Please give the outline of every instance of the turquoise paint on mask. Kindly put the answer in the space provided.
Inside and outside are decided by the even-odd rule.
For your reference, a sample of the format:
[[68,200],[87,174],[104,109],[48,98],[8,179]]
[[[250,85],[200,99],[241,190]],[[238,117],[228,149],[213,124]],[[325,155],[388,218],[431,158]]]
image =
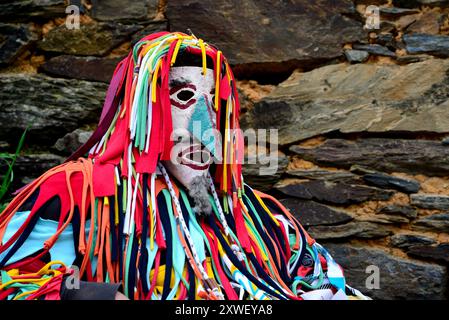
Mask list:
[[189,132],[205,146],[214,155],[216,155],[216,144],[215,139],[212,133],[215,128],[211,118],[210,117],[208,109],[208,105],[203,95],[198,100],[198,101],[194,106],[195,109],[189,121],[188,128]]

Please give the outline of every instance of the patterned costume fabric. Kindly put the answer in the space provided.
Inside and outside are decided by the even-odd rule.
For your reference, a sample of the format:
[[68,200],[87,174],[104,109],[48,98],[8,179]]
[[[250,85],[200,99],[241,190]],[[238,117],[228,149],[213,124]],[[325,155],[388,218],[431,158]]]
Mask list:
[[[226,59],[219,50],[192,35],[163,32],[150,35],[140,40],[127,57],[118,64],[110,84],[98,127],[88,142],[63,164],[50,170],[22,189],[0,215],[0,299],[60,299],[61,281],[77,269],[82,280],[94,282],[121,283],[126,296],[132,299],[213,299],[299,300],[304,299],[366,299],[364,295],[347,285],[342,270],[327,251],[310,237],[293,215],[273,197],[253,189],[244,183],[241,170],[243,155],[243,138],[239,130],[239,103],[234,77]],[[223,138],[220,144],[222,161],[211,166],[205,176],[207,182],[206,199],[211,209],[211,214],[200,214],[194,205],[189,190],[174,177],[164,164],[170,157],[173,142],[170,136],[173,129],[169,84],[170,71],[180,55],[198,57],[203,75],[213,71],[214,90],[213,95],[214,121]]]

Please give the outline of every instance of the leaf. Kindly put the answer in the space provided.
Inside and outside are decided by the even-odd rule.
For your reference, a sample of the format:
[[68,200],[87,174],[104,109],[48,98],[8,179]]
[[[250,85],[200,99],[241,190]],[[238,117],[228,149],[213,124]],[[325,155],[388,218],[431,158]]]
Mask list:
[[[13,167],[18,156],[23,146],[28,128],[26,128],[23,133],[19,141],[18,145],[14,154],[13,155],[4,153],[0,154],[0,159],[6,161],[8,169],[7,169],[6,173],[3,177],[2,183],[0,187],[0,202],[8,190],[11,183],[13,179]],[[0,213],[5,208],[0,208]],[[0,204],[0,207],[2,207],[6,204]]]

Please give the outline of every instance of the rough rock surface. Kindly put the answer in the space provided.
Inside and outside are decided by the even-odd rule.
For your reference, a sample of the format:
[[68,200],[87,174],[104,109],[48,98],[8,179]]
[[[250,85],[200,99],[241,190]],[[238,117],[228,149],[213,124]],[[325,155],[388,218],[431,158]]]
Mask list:
[[66,1],[62,0],[17,0],[13,1],[4,1],[0,2],[0,21],[19,21],[33,19],[47,19],[65,16]]
[[37,35],[31,30],[30,25],[22,24],[21,25],[9,24],[0,23],[0,65],[5,65],[10,64],[15,61],[15,59],[32,45],[37,39]]
[[429,259],[442,262],[448,264],[449,262],[449,243],[446,243],[435,246],[425,245],[419,245],[411,247],[407,254],[413,257],[424,259]]
[[163,31],[168,31],[168,23],[167,19],[162,21],[152,21],[141,30],[133,35],[132,38],[131,44],[135,44],[137,42],[142,38],[150,34]]
[[428,11],[422,14],[423,15],[405,31],[408,33],[421,33],[433,35],[437,35],[439,32],[441,26],[441,22],[443,15],[439,12],[431,10],[433,11]]
[[87,142],[87,141],[94,131],[89,130],[77,129],[72,132],[68,133],[63,137],[57,140],[54,146],[55,149],[64,154],[69,155],[73,153],[82,145]]
[[288,159],[282,152],[278,152],[276,157],[275,155],[273,159],[275,162],[272,168],[270,168],[270,151],[265,149],[265,153],[245,155],[245,161],[242,167],[242,173],[246,182],[253,187],[265,191],[271,188],[271,186],[279,180],[283,172],[285,171],[288,164]]
[[[79,57],[68,55],[61,55],[50,59],[43,64],[42,68],[44,72],[55,76],[75,78],[83,80],[98,81],[108,83],[110,81],[117,64],[122,58],[108,58],[86,57]],[[77,71],[74,75],[73,70]]]
[[365,51],[361,50],[345,50],[344,54],[348,61],[354,63],[358,63],[365,62],[369,57],[369,53]]
[[369,199],[374,200],[388,200],[393,194],[391,191],[359,185],[355,185],[343,183],[336,183],[328,181],[320,181],[316,180],[314,181],[302,182],[276,186],[276,189],[287,195],[303,199],[314,200],[337,204],[344,204],[359,203]]
[[360,221],[364,221],[383,224],[405,224],[410,222],[411,221],[407,218],[402,216],[396,215],[390,215],[378,214],[374,216],[370,215],[362,217],[359,218]]
[[425,5],[433,5],[437,6],[442,5],[447,5],[449,2],[448,0],[393,0],[393,4],[400,7],[409,8],[415,8],[422,4]]
[[[62,163],[66,159],[58,155],[53,154],[49,153],[40,153],[38,154],[30,154],[19,156],[16,161],[14,169],[14,174],[20,179],[15,179],[11,188],[13,190],[19,188],[35,179],[48,170]],[[0,172],[4,172],[4,166],[0,167]]]
[[[226,53],[228,58],[232,64],[241,64],[273,63],[272,68],[285,68],[288,64],[295,65],[332,59],[342,55],[342,44],[355,41],[360,39],[365,35],[361,27],[361,23],[347,16],[356,12],[352,1],[344,0],[338,0],[330,2],[322,0],[298,0],[286,1],[250,0],[246,1],[226,0],[203,1],[189,0],[169,1],[166,14],[170,22],[170,29],[182,31],[190,28],[196,36],[209,40]],[[265,64],[263,68],[270,68],[270,64]]]
[[449,233],[449,214],[447,213],[443,213],[441,214],[437,214],[431,215],[421,218],[414,223],[413,227],[418,230],[424,230]]
[[344,168],[349,168],[355,164],[367,167],[371,169],[388,172],[402,172],[414,174],[422,174],[438,176],[447,176],[449,173],[449,148],[437,141],[421,140],[368,138],[353,141],[340,139],[331,139],[327,140],[322,144],[314,148],[308,148],[294,145],[290,147],[291,151],[309,161],[319,164]]
[[306,227],[312,226],[325,225],[333,225],[346,223],[354,219],[352,216],[342,211],[334,209],[328,206],[318,203],[314,201],[303,200],[290,198],[280,200],[283,205],[297,218],[298,218],[301,224]]
[[424,194],[413,194],[410,196],[411,202],[411,204],[417,207],[428,209],[449,210],[449,196],[440,195]]
[[33,143],[37,145],[44,143],[54,143],[58,137],[76,129],[81,122],[96,122],[100,113],[107,88],[107,84],[75,80],[69,80],[45,77],[41,75],[9,74],[0,74],[0,121],[3,125],[0,134],[0,138],[15,144],[25,128],[29,126],[27,137],[27,143]]
[[120,21],[125,22],[147,20],[153,19],[156,13],[158,1],[156,0],[97,0],[93,3],[92,12],[93,17],[100,21]]
[[411,234],[396,234],[390,237],[390,244],[395,247],[404,248],[402,249],[407,249],[414,246],[421,245],[427,245],[434,244],[436,241],[433,239],[424,236]]
[[401,215],[407,218],[412,219],[416,218],[417,216],[417,210],[409,206],[392,205],[388,205],[384,207],[382,207],[379,211],[379,213],[386,214],[397,215]]
[[335,171],[318,169],[314,170],[291,169],[293,170],[288,170],[285,172],[289,175],[302,179],[318,180],[335,181],[351,181],[358,180],[357,176],[349,172],[341,171]]
[[428,53],[433,54],[437,56],[444,57],[449,57],[449,36],[441,35],[417,34],[407,34],[403,37],[405,44],[407,52],[411,54],[417,54]]
[[[445,288],[443,284],[447,282],[447,272],[445,267],[432,264],[410,261],[400,258],[391,255],[382,250],[366,247],[342,244],[331,244],[329,243],[325,246],[344,269],[347,280],[350,285],[360,289],[362,292],[375,299],[421,299],[425,300],[434,299],[445,299]],[[366,289],[366,278],[373,273],[366,270],[369,265],[373,265],[379,267],[380,285],[380,289]]]
[[363,175],[363,179],[369,184],[382,188],[389,188],[398,190],[402,192],[409,193],[416,193],[420,189],[420,185],[418,181],[409,179],[405,179],[384,174],[380,173],[373,173],[369,174]]
[[379,10],[381,14],[381,16],[393,17],[396,18],[400,16],[418,13],[419,11],[415,9],[400,8],[394,7],[380,7]]
[[112,23],[103,23],[81,24],[80,29],[71,30],[62,25],[50,30],[39,43],[39,48],[45,51],[77,55],[90,56],[88,55],[101,56],[106,55],[115,47],[129,39],[132,34],[142,29],[142,26],[136,25],[126,25],[110,22]]
[[365,221],[352,221],[345,224],[340,225],[326,226],[316,226],[310,227],[308,231],[312,236],[314,238],[318,240],[327,240],[336,239],[355,238],[370,239],[381,238],[389,235],[393,232],[387,228],[379,224]]
[[362,50],[374,55],[383,56],[396,57],[395,53],[390,50],[387,48],[378,44],[362,45],[364,44],[356,44],[352,47],[357,50]]
[[[279,141],[281,145],[288,144],[317,135],[335,131],[347,133],[354,132],[385,132],[404,131],[415,132],[420,131],[447,132],[449,121],[449,76],[449,61],[435,59],[403,66],[393,65],[358,64],[351,65],[341,64],[331,65],[303,73],[296,73],[273,90],[271,94],[258,103],[254,107],[243,119],[244,127],[263,128],[277,128],[279,132]],[[401,90],[397,90],[400,84]]]

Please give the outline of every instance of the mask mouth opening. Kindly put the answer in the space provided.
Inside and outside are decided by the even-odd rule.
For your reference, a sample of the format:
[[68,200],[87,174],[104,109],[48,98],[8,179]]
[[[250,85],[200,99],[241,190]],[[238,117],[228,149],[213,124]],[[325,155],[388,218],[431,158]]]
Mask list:
[[209,152],[205,149],[203,145],[199,144],[195,144],[186,148],[179,152],[177,157],[178,163],[185,165],[193,169],[198,170],[204,170],[208,168],[210,164],[211,160],[211,156]]

